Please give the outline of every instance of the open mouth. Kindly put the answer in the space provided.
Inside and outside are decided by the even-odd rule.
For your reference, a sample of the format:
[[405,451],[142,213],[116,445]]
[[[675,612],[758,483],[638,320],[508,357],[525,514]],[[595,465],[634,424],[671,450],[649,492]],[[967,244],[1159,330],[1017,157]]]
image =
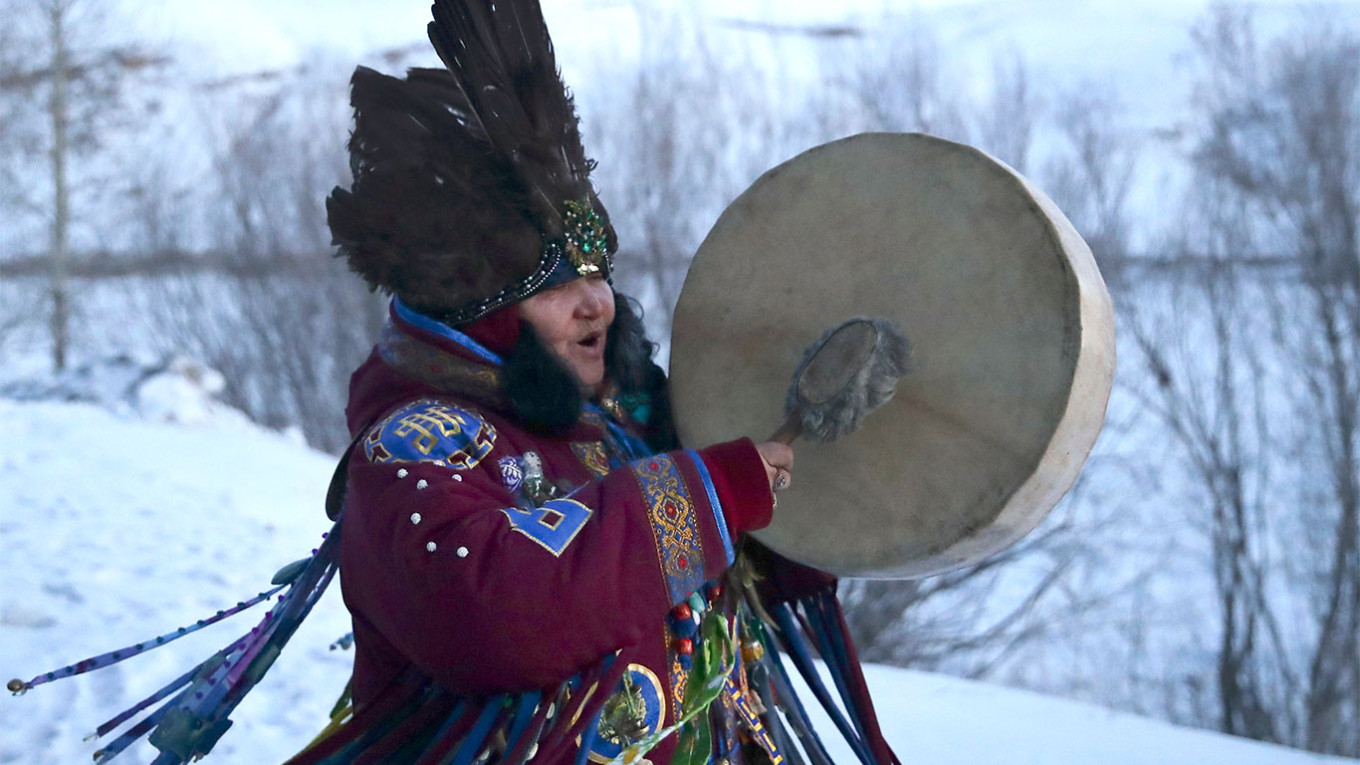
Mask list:
[[593,332],[581,340],[578,341],[578,345],[590,349],[594,349],[603,344],[603,332]]

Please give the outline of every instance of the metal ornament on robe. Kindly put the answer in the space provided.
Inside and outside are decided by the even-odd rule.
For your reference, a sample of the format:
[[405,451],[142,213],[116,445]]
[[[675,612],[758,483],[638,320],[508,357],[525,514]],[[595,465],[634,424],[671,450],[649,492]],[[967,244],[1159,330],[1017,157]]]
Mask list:
[[683,443],[704,444],[773,432],[783,421],[784,396],[804,349],[830,327],[858,315],[884,316],[912,340],[912,373],[900,380],[895,396],[839,441],[797,445],[795,486],[781,493],[772,525],[755,536],[787,557],[844,576],[897,578],[933,575],[977,562],[1014,544],[1034,528],[1072,486],[1101,428],[1115,369],[1112,303],[1089,249],[1052,201],[1013,170],[975,148],[918,134],[863,134],[815,148],[767,172],[726,209],[695,256],[675,311],[669,378],[676,423]]

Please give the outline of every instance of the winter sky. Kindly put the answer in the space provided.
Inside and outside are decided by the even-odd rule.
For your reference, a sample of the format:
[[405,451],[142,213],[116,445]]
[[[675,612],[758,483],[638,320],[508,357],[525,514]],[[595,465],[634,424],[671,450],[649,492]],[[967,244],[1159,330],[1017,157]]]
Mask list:
[[[832,4],[821,0],[542,0],[568,85],[587,98],[604,65],[635,57],[642,39],[665,45],[667,25],[679,17],[692,22],[717,49],[750,49],[794,75],[815,57],[823,38],[790,32],[800,28],[850,27],[867,40],[904,25],[885,21],[919,20],[936,40],[952,83],[967,89],[984,90],[999,57],[1018,57],[1028,68],[1042,98],[1046,91],[1093,88],[1116,92],[1133,125],[1149,136],[1174,130],[1189,102],[1189,28],[1206,14],[1214,0],[842,0]],[[153,41],[187,46],[179,60],[218,75],[285,68],[311,57],[383,67],[374,54],[397,48],[424,49],[424,29],[429,17],[428,0],[334,0],[323,5],[297,0],[184,0],[120,0],[135,23],[129,26]],[[1218,0],[1229,7],[1253,10],[1263,38],[1325,13],[1332,21],[1360,27],[1360,0]],[[438,65],[433,56],[419,60]]]
[[[810,0],[543,0],[544,12],[564,60],[587,45],[629,48],[637,37],[640,17],[685,13],[716,21],[726,20],[795,25],[855,25],[871,36],[882,28],[882,17],[918,17],[935,29],[944,50],[965,59],[1013,50],[1041,69],[1059,69],[1080,79],[1112,78],[1152,84],[1186,43],[1185,30],[1210,7],[1210,0],[844,0],[834,3]],[[201,1],[122,0],[141,28],[158,38],[191,42],[228,70],[285,67],[317,48],[357,57],[378,50],[421,42],[429,12],[426,0],[337,0],[322,5],[296,0],[227,0],[211,3]],[[1225,0],[1232,7],[1253,8],[1265,27],[1278,26],[1326,8],[1360,21],[1360,3],[1353,0]]]

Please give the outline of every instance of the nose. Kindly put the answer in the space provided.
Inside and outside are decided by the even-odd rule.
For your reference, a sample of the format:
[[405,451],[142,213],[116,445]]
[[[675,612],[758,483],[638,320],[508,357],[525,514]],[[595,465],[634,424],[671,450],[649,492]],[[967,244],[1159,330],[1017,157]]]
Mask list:
[[576,281],[579,291],[575,314],[579,318],[590,320],[596,319],[604,315],[613,303],[613,296],[612,289],[603,278],[584,278]]

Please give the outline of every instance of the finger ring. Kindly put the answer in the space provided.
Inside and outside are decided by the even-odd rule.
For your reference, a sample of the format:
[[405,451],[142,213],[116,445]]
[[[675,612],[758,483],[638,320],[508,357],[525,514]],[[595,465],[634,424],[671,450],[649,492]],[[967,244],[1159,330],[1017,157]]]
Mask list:
[[781,490],[787,487],[789,482],[789,477],[787,473],[781,471],[776,478],[775,483],[775,490]]

